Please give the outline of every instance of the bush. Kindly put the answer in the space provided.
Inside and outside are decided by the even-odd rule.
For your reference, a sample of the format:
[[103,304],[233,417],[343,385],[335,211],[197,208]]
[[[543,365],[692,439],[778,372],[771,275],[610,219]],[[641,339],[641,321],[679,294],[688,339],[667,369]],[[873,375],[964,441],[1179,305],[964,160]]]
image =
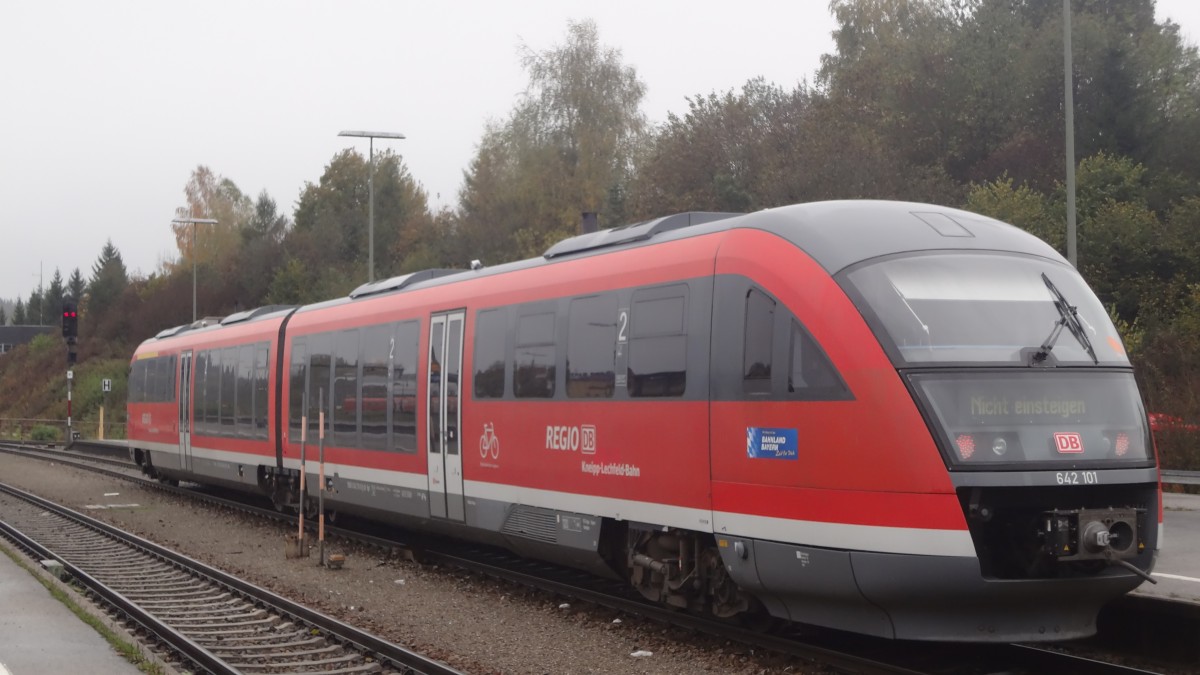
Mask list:
[[30,342],[30,351],[35,354],[43,354],[58,349],[65,349],[61,339],[57,336],[52,334],[37,334]]
[[31,439],[35,441],[55,441],[59,439],[61,433],[58,428],[45,425],[40,425],[34,427],[31,431]]

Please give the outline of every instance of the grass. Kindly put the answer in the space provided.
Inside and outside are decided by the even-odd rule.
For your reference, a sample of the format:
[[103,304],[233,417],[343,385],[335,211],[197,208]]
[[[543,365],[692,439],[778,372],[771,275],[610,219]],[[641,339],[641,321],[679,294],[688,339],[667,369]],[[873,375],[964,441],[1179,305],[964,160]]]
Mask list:
[[18,555],[5,546],[0,546],[0,550],[16,564],[28,572],[47,589],[50,595],[60,602],[85,623],[95,630],[124,658],[143,672],[153,675],[163,675],[166,671],[158,664],[146,658],[140,646],[124,639],[101,620],[79,605],[73,597],[59,586],[47,579],[28,563],[27,559]]

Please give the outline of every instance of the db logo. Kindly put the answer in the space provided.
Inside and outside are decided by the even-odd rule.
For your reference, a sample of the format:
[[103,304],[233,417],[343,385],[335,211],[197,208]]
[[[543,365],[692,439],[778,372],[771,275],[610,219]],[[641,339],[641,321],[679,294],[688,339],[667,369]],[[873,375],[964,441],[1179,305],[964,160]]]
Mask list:
[[581,425],[581,450],[582,454],[596,454],[596,428],[592,425]]
[[1054,434],[1054,439],[1057,450],[1060,454],[1066,454],[1083,453],[1084,449],[1080,434],[1072,432],[1060,432]]

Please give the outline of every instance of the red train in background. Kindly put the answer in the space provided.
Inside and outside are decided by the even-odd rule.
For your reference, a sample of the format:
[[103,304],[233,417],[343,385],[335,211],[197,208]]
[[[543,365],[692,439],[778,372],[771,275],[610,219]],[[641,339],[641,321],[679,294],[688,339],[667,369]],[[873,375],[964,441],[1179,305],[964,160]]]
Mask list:
[[963,211],[911,202],[851,201],[804,204],[745,214],[686,213],[579,236],[555,244],[541,258],[473,270],[431,270],[368,284],[345,298],[303,307],[268,307],[165,331],[140,345],[132,360],[129,409],[131,453],[149,475],[261,491],[283,508],[298,504],[302,424],[313,459],[323,411],[328,509],[503,546],[514,551],[627,580],[651,600],[723,617],[763,611],[784,619],[893,638],[970,641],[1063,639],[1093,634],[1099,607],[1140,584],[1153,567],[1161,534],[1161,492],[1147,419],[1123,345],[1104,308],[1076,271],[1048,245],[1013,226]]

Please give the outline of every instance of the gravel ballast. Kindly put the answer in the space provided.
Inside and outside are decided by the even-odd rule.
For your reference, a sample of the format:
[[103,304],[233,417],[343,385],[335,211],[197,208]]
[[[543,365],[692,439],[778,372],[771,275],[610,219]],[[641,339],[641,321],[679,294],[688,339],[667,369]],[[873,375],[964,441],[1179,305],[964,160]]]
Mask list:
[[335,545],[326,549],[347,556],[341,570],[318,568],[315,551],[310,558],[286,559],[285,542],[295,529],[220,510],[111,478],[54,463],[0,454],[0,482],[24,489],[127,530],[415,650],[434,657],[468,673],[677,673],[819,673],[827,670],[777,656],[757,654],[747,647],[690,633],[460,571],[425,565],[370,549]]

